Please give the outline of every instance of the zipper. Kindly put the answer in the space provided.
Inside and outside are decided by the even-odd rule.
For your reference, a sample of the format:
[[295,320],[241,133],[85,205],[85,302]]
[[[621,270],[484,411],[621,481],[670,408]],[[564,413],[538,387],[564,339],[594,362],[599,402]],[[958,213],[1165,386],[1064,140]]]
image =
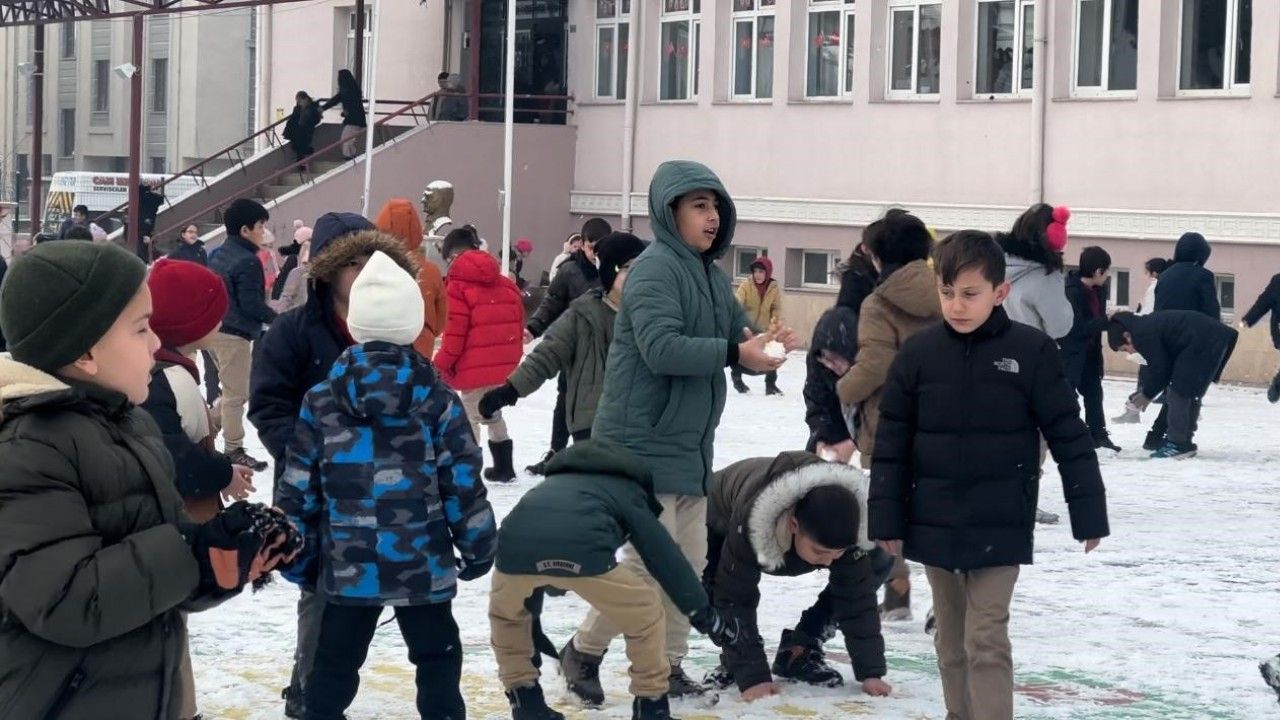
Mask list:
[[83,683],[86,674],[82,667],[77,667],[63,684],[62,688],[54,699],[44,716],[44,720],[55,720],[62,712]]
[[[971,418],[971,413],[964,413],[959,444],[959,469],[962,477],[967,475],[968,469],[965,452],[970,432]],[[964,387],[973,388],[972,356],[973,334],[971,333],[965,337],[965,347],[963,364],[964,372]],[[971,488],[965,488],[966,499]],[[963,518],[964,522],[969,522],[969,518]],[[956,543],[962,547],[964,543]]]

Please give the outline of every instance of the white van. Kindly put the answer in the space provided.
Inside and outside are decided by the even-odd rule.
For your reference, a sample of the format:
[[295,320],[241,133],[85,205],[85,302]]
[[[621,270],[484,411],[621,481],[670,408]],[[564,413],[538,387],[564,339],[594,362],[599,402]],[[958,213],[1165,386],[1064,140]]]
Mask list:
[[[63,220],[70,216],[75,205],[84,205],[88,207],[90,220],[127,202],[130,176],[125,173],[74,172],[58,172],[52,176],[46,201],[42,229],[44,233],[56,234]],[[187,175],[171,178],[162,189],[168,203],[172,203],[203,186],[198,178]],[[156,183],[166,180],[169,176],[157,174],[141,174],[140,181],[144,184]],[[114,228],[103,228],[110,231]]]

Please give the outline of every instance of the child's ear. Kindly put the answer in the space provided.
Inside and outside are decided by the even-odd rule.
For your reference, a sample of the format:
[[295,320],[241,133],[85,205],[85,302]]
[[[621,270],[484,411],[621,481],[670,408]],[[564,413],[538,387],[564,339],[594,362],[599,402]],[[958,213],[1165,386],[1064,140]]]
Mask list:
[[69,365],[60,370],[58,374],[75,377],[80,376],[95,377],[98,373],[100,368],[94,358],[92,349]]
[[1007,298],[1011,290],[1011,284],[1007,281],[1005,281],[996,286],[995,291],[995,304],[998,305],[1002,304]]

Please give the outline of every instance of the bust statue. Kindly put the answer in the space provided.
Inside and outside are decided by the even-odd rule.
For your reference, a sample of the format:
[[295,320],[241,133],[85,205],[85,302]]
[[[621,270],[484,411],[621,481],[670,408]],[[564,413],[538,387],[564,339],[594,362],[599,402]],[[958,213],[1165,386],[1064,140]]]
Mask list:
[[445,236],[452,228],[453,221],[450,216],[451,207],[454,199],[454,187],[450,182],[442,180],[435,180],[428,184],[422,195],[422,206],[426,219],[426,231],[428,239],[436,243]]

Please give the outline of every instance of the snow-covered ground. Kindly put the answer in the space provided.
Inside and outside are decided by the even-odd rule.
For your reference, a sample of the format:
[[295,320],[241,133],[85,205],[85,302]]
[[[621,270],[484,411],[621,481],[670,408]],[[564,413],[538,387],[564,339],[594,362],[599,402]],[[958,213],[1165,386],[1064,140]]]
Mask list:
[[[1108,491],[1112,535],[1089,557],[1071,537],[1056,471],[1047,471],[1040,506],[1063,515],[1063,524],[1038,529],[1037,565],[1023,569],[1014,599],[1011,626],[1019,718],[1248,719],[1280,717],[1275,695],[1261,683],[1257,662],[1280,651],[1280,524],[1280,446],[1271,434],[1280,414],[1257,390],[1217,387],[1207,397],[1199,435],[1200,457],[1186,461],[1151,461],[1140,448],[1146,425],[1116,426],[1112,432],[1125,451],[1102,460]],[[287,683],[294,640],[295,587],[281,581],[259,592],[190,619],[201,711],[218,720],[281,718],[280,688]],[[711,709],[678,702],[674,710],[686,720],[717,718],[843,718],[853,716],[916,720],[945,718],[931,638],[922,631],[930,596],[921,568],[913,568],[915,622],[885,625],[892,698],[872,699],[856,689],[840,637],[827,645],[850,684],[834,690],[786,686],[782,696],[748,706],[731,690]],[[717,467],[744,458],[804,447],[803,358],[796,354],[779,374],[785,397],[764,397],[759,378],[748,396],[731,395],[716,441]],[[463,585],[453,606],[465,647],[464,688],[472,718],[509,718],[488,643],[487,578]],[[349,713],[353,720],[413,718],[413,673],[394,622],[380,629],[363,672],[360,694]],[[825,581],[825,572],[796,579],[765,581],[760,616],[768,647],[776,647],[777,637],[815,597]],[[625,658],[618,640],[601,671],[611,704],[596,713],[573,708],[555,671],[544,666],[544,686],[557,707],[574,718],[629,718]],[[520,469],[545,451],[554,396],[554,383],[508,412]],[[557,645],[569,639],[586,606],[573,597],[550,599],[543,624]],[[522,476],[515,485],[490,487],[490,499],[501,517],[537,479]],[[715,647],[695,633],[686,669],[696,678],[715,665]],[[1133,383],[1107,381],[1108,415],[1116,416]],[[259,475],[258,500],[270,500],[269,474]]]

